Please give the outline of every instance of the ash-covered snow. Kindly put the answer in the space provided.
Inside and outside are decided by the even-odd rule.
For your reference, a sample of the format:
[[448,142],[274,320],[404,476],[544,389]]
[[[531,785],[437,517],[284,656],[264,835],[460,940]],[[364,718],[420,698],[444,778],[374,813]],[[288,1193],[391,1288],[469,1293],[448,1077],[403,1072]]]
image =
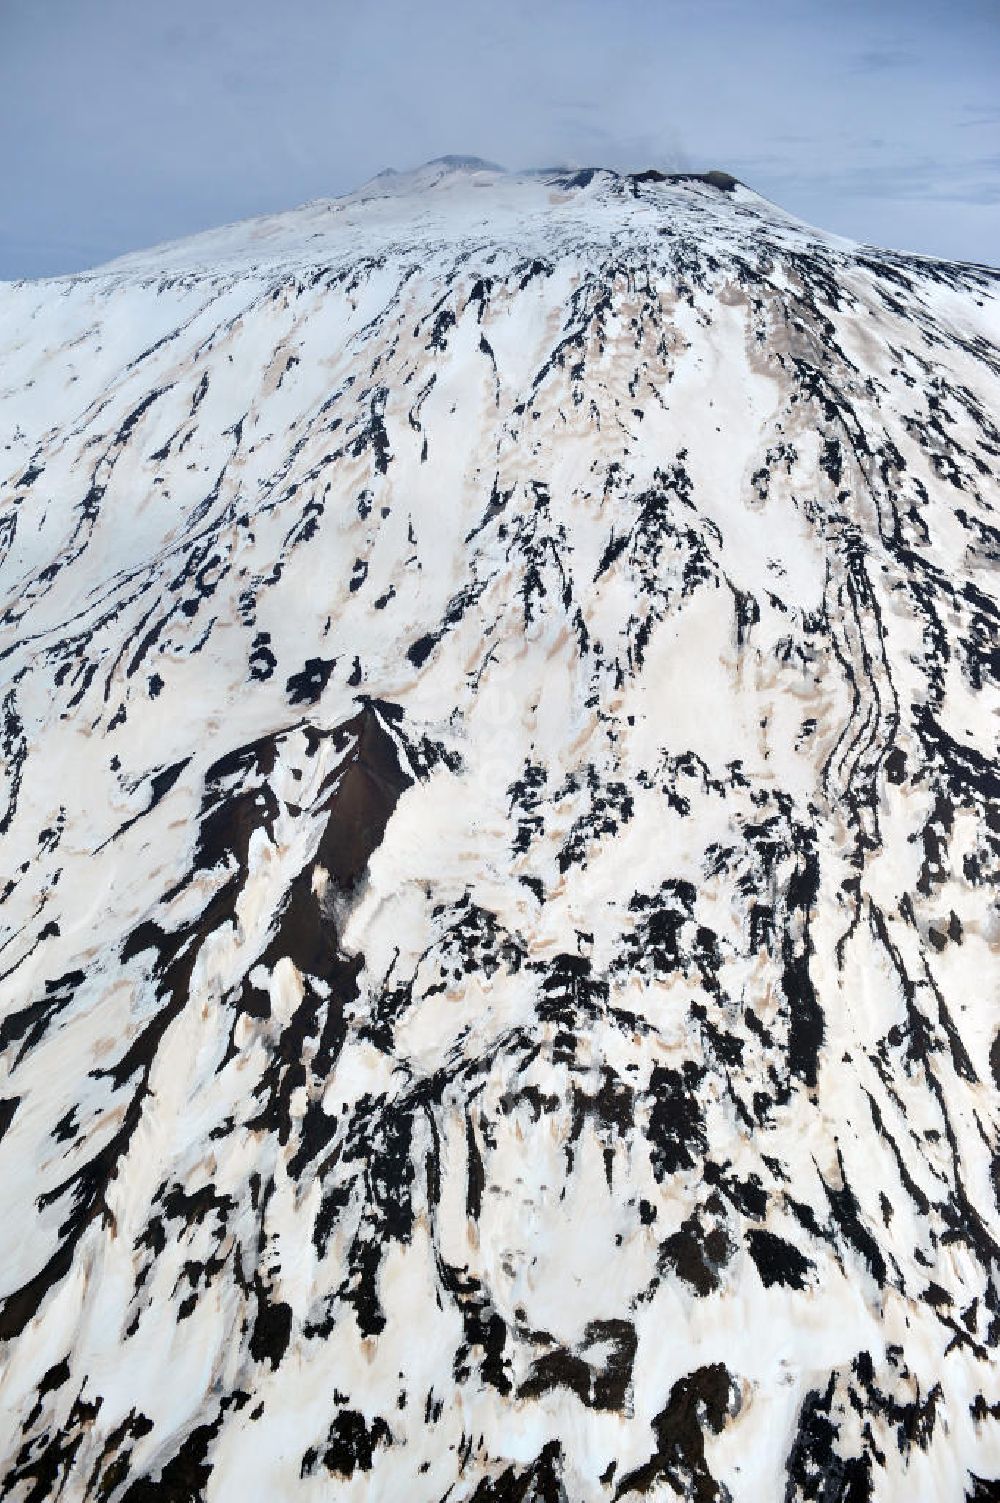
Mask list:
[[694,1499],[800,1503],[995,1498],[1000,1466],[998,1247],[998,565],[1000,273],[864,248],[807,228],[732,181],[586,170],[519,175],[449,158],[410,174],[384,174],[351,196],[198,236],[74,278],[0,287],[0,1340],[0,1496],[16,1500],[543,1500]]

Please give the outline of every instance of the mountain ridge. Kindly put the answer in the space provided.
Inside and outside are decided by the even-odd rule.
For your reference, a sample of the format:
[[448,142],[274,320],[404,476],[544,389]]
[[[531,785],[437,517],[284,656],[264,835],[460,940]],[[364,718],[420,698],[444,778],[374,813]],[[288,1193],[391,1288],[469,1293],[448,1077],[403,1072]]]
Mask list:
[[[162,254],[196,255],[201,246],[213,260],[176,265],[193,273],[200,264],[210,275],[219,270],[219,259],[233,254],[233,241],[246,236],[255,241],[301,226],[308,236],[325,243],[299,252],[304,264],[322,264],[325,244],[335,251],[343,226],[329,221],[328,216],[342,216],[372,200],[402,200],[402,225],[412,231],[415,211],[444,199],[443,208],[461,211],[462,191],[468,187],[506,191],[507,199],[491,204],[494,227],[504,209],[517,215],[517,189],[522,188],[528,222],[519,228],[530,233],[531,218],[546,218],[551,206],[545,193],[568,193],[567,205],[589,188],[592,196],[627,195],[639,200],[641,189],[662,188],[660,208],[683,207],[686,190],[708,189],[737,196],[746,212],[763,205],[762,220],[786,223],[827,243],[852,246],[855,242],[805,226],[725,172],[661,172],[655,169],[626,173],[608,168],[559,168],[512,171],[486,163],[475,167],[461,165],[462,160],[444,157],[403,172],[386,169],[356,189],[334,198],[316,198],[296,208],[254,216],[145,249],[128,252],[99,266],[43,281],[61,282],[131,273],[153,275]],[[464,232],[461,223],[450,229],[444,214],[435,223],[441,238]],[[267,266],[266,248],[262,246],[262,258],[256,265]],[[657,207],[655,195],[646,206]]]

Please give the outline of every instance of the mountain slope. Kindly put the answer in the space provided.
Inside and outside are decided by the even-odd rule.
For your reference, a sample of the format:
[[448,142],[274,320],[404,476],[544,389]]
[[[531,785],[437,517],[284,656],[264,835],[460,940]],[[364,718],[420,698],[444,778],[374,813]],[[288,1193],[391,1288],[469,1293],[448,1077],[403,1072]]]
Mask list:
[[273,1498],[834,1500],[986,1497],[1000,1471],[997,1264],[998,533],[1000,274],[859,247],[805,228],[731,179],[557,172],[521,176],[451,161],[379,178],[355,195],[147,252],[77,278],[0,288],[2,886],[2,1496],[18,1499]]

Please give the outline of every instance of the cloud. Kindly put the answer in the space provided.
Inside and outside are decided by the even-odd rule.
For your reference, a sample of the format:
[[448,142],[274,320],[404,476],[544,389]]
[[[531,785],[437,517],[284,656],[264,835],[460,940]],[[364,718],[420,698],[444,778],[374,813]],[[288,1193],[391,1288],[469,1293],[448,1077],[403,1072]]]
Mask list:
[[868,74],[883,73],[911,66],[915,60],[911,52],[894,48],[875,48],[853,53],[849,60],[849,66],[857,73]]
[[904,201],[922,203],[956,202],[983,205],[1000,203],[1000,154],[973,158],[961,163],[940,160],[888,161],[869,166],[859,165],[822,175],[821,181],[828,192],[844,198],[875,198],[885,201]]
[[958,122],[961,127],[989,127],[1000,126],[1000,106],[965,105],[964,113],[969,117]]

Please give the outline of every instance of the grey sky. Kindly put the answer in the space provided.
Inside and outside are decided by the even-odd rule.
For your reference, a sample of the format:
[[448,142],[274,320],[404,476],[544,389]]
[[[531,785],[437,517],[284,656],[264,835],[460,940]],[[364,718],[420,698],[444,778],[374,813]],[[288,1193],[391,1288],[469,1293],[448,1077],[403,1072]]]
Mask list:
[[52,274],[92,265],[125,251],[239,218],[350,190],[387,165],[402,169],[447,152],[478,154],[513,168],[570,161],[583,165],[724,168],[811,223],[864,240],[931,254],[1000,264],[1000,0],[490,0],[168,0],[0,0],[0,278]]

